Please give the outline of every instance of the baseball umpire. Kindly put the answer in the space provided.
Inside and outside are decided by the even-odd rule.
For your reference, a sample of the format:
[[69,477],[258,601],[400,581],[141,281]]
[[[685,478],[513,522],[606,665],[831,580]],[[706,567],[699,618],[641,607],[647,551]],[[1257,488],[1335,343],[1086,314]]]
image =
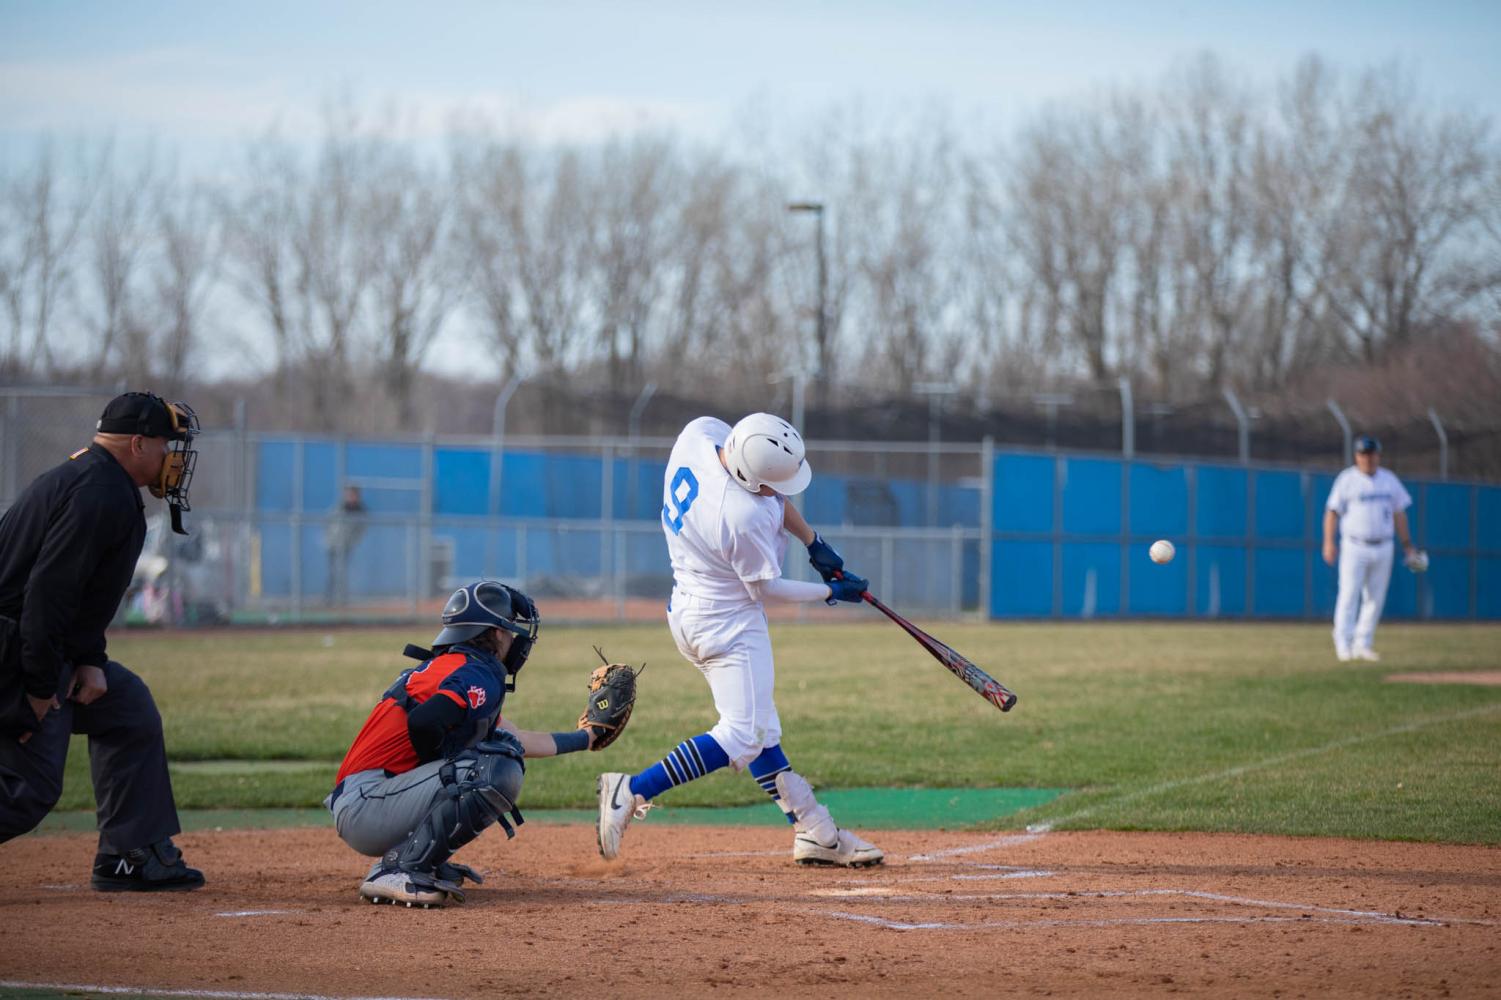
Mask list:
[[161,719],[146,683],[106,654],[106,629],[128,587],[146,532],[141,486],[169,502],[174,529],[183,533],[181,513],[189,509],[188,490],[195,462],[196,416],[190,406],[143,392],[129,392],[108,402],[91,443],[31,483],[0,520],[0,843],[30,831],[50,812],[59,798],[71,734],[87,734],[100,837],[92,874],[92,888],[102,891],[191,890],[205,884],[202,873],[187,866],[171,839],[180,829],[168,772]]
[[533,602],[518,589],[483,579],[455,591],[442,610],[442,625],[431,650],[409,645],[405,652],[422,665],[402,672],[373,709],[341,764],[332,793],[325,800],[341,839],[359,853],[379,858],[359,888],[365,900],[428,908],[464,901],[463,880],[482,881],[472,868],[449,861],[456,851],[498,823],[510,838],[522,820],[517,804],[524,773],[523,759],[608,747],[628,723],[635,697],[635,672],[627,666],[607,663],[591,674],[589,703],[574,732],[522,731],[501,716],[501,707],[538,638],[541,619]]

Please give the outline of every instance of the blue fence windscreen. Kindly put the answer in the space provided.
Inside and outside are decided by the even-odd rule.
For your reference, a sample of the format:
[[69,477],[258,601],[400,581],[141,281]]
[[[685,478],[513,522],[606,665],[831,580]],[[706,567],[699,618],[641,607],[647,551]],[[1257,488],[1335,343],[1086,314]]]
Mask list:
[[1129,517],[1132,535],[1148,539],[1163,538],[1182,538],[1188,532],[1188,468],[1181,466],[1167,466],[1132,463],[1129,473]]
[[1247,533],[1248,517],[1248,476],[1246,470],[1211,466],[1199,466],[1194,468],[1196,484],[1195,529],[1200,538],[1229,538],[1244,539]]
[[996,532],[1050,533],[1054,527],[1054,488],[1057,459],[1051,456],[1013,455],[997,455],[994,464],[994,488],[992,494],[992,524]]
[[1063,531],[1070,534],[1085,535],[1119,535],[1121,529],[1122,491],[1120,462],[1112,460],[1067,458],[1061,462],[1063,513]]
[[1298,540],[1305,537],[1303,480],[1300,473],[1276,471],[1262,471],[1254,474],[1253,479],[1255,494],[1255,538],[1260,539]]
[[[817,473],[802,502],[810,523],[830,534],[842,527],[963,528],[953,541],[920,535],[904,538],[901,558],[914,572],[881,582],[888,597],[933,606],[974,607],[980,592],[980,551],[989,545],[989,615],[1000,618],[1055,616],[1330,617],[1337,592],[1337,573],[1321,559],[1324,506],[1334,475],[1326,472],[997,451],[989,474],[991,536],[980,535],[982,490],[972,483]],[[575,592],[601,574],[624,578],[630,595],[657,594],[671,577],[659,532],[642,530],[660,511],[664,463],[628,453],[505,450],[498,476],[488,446],[272,438],[256,442],[253,490],[258,551],[256,587],[265,596],[403,597],[421,580],[436,587],[482,575],[525,579],[544,589],[556,580],[558,593]],[[1433,554],[1430,572],[1420,577],[1395,564],[1384,610],[1387,618],[1501,618],[1501,486],[1405,479],[1415,502],[1409,512],[1414,540]],[[342,565],[335,563],[330,531],[344,485],[359,485],[369,515]],[[854,566],[874,567],[883,561],[882,538],[869,532],[839,545]],[[1158,537],[1174,541],[1178,557],[1166,566],[1150,563],[1145,548]],[[624,522],[630,530],[616,533],[606,521]]]

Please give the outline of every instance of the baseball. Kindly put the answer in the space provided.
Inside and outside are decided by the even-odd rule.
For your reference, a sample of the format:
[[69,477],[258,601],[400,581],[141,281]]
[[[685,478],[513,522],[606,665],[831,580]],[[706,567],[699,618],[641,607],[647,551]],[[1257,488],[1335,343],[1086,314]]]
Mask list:
[[1168,540],[1157,540],[1150,546],[1149,555],[1153,562],[1160,564],[1170,563],[1175,555],[1175,546]]

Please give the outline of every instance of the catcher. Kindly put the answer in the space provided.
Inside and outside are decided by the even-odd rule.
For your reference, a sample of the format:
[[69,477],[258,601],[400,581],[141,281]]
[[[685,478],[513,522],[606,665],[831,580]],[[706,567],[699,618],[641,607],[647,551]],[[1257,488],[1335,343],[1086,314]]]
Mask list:
[[635,697],[635,672],[628,666],[607,664],[591,674],[589,702],[576,731],[555,733],[520,730],[501,716],[501,706],[538,637],[540,618],[533,602],[514,588],[484,579],[455,591],[441,612],[443,625],[430,650],[409,645],[404,652],[422,665],[402,672],[374,708],[344,759],[331,794],[325,800],[341,840],[360,853],[379,858],[359,889],[367,901],[434,907],[464,900],[463,880],[482,881],[470,867],[450,861],[455,852],[497,822],[510,838],[523,819],[516,805],[523,781],[524,759],[607,747],[628,723]]

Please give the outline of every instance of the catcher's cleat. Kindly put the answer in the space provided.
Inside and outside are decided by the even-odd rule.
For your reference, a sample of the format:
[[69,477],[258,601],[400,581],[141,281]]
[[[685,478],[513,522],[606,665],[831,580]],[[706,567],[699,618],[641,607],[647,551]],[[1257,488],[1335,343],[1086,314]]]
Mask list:
[[597,831],[597,841],[600,855],[607,860],[612,860],[618,856],[622,837],[631,820],[643,818],[653,805],[643,797],[632,793],[629,786],[630,776],[624,773],[607,772],[600,775],[597,780],[599,812]]
[[167,838],[147,847],[135,849],[119,854],[97,853],[94,861],[91,882],[93,890],[108,892],[139,891],[192,891],[206,884],[202,872],[189,867],[183,862],[180,850]]
[[[413,874],[396,869],[385,868],[369,877],[360,887],[360,896],[373,904],[385,903],[402,904],[408,907],[434,908],[445,906],[450,894],[434,884],[426,885],[413,881]],[[462,900],[462,894],[457,899]]]
[[839,829],[831,844],[822,843],[810,833],[798,833],[794,838],[793,857],[797,864],[859,868],[883,864],[884,854],[881,850],[850,831]]

